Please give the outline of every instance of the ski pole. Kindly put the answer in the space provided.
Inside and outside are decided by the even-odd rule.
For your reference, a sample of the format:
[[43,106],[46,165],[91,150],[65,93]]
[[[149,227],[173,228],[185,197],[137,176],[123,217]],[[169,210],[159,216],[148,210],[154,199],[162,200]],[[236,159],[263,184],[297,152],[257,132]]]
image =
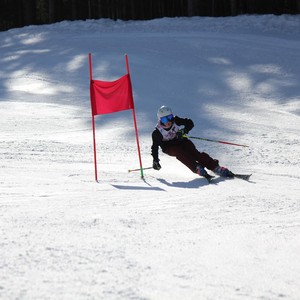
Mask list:
[[[129,172],[140,171],[141,170],[141,168],[137,168],[139,169],[129,169],[128,172],[131,173]],[[152,169],[154,167],[145,167],[144,169],[143,167],[142,170]]]
[[249,147],[250,146],[239,144],[223,141],[210,139],[198,137],[191,136],[185,135],[186,138],[196,139],[212,142],[220,143],[230,145],[245,147]]

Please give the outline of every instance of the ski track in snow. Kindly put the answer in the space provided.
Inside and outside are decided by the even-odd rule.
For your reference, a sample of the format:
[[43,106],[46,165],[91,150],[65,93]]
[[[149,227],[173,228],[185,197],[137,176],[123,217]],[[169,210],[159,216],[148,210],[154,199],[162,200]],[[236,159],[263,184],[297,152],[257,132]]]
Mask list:
[[[300,237],[299,198],[300,68],[299,16],[244,16],[233,18],[189,18],[164,19],[145,22],[128,22],[103,20],[82,22],[63,22],[51,25],[33,26],[1,32],[0,85],[0,191],[0,299],[294,299],[300,299]],[[162,167],[161,171],[147,170],[143,181],[138,172],[128,173],[128,169],[139,167],[130,111],[97,117],[97,143],[99,184],[94,179],[87,57],[88,52],[93,52],[94,78],[112,81],[125,73],[124,53],[128,53],[133,85],[143,164],[146,168],[153,163],[150,155],[151,137],[157,108],[163,104],[171,105],[176,114],[193,118],[195,125],[193,135],[248,144],[248,149],[194,140],[195,144],[237,173],[253,173],[250,181],[215,179],[212,184],[192,173],[175,159],[160,153]]]

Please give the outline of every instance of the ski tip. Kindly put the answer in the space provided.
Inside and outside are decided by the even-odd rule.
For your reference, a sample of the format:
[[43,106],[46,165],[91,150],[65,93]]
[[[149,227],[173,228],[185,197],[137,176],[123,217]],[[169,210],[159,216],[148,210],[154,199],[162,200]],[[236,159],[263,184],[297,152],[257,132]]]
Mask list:
[[237,178],[242,179],[248,181],[250,178],[252,174],[234,174],[234,177]]

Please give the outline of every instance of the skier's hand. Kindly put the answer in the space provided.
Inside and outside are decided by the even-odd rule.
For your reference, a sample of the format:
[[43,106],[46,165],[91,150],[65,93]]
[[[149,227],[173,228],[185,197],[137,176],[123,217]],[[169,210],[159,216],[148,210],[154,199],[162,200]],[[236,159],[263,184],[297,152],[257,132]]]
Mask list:
[[153,169],[158,170],[162,169],[161,168],[161,164],[160,166],[159,161],[153,160]]
[[185,138],[186,133],[187,133],[185,128],[181,129],[176,133],[176,135],[177,139],[181,139]]

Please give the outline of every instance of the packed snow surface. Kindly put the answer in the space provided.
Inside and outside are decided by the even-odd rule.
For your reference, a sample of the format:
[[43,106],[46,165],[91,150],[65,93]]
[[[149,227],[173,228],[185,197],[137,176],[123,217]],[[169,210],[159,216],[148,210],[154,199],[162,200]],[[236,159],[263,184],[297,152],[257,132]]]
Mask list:
[[[0,33],[0,236],[0,299],[10,299],[281,299],[300,299],[300,37],[300,16],[244,16],[229,18],[167,18],[149,21],[129,21],[91,20],[21,28]],[[215,179],[213,185],[193,173],[175,159],[160,152],[161,171],[145,170],[143,181],[139,172],[127,172],[139,167],[132,113],[127,111],[96,117],[96,130],[99,183],[94,181],[92,132],[89,87],[88,52],[93,54],[93,78],[108,81],[117,79],[126,73],[124,54],[128,53],[143,166],[152,166],[151,147],[151,133],[156,123],[156,111],[162,104],[171,106],[175,114],[193,119],[195,125],[191,135],[249,145],[248,148],[194,140],[198,150],[206,152],[236,173],[252,173],[251,181]]]

